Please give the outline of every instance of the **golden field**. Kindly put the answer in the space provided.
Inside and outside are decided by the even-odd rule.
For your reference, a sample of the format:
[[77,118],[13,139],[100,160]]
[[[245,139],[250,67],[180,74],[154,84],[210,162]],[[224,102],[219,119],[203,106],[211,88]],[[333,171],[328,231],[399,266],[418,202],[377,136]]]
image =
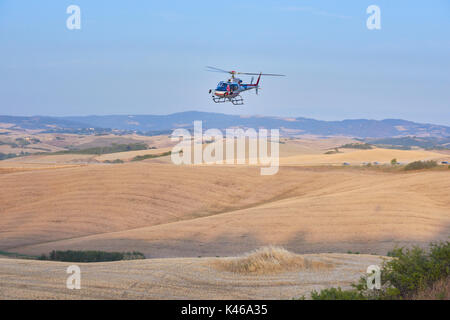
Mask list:
[[[275,176],[261,176],[259,166],[237,165],[173,165],[168,157],[128,163],[135,155],[149,153],[159,154],[171,149],[167,138],[157,137],[158,149],[103,155],[36,155],[0,161],[0,250],[36,256],[54,250],[141,251],[148,260],[86,264],[81,268],[87,271],[86,281],[93,286],[82,294],[84,298],[290,298],[309,292],[311,288],[324,287],[340,283],[344,286],[357,279],[370,262],[377,261],[395,246],[425,245],[432,241],[447,240],[450,234],[450,170],[444,168],[407,172],[387,166],[363,167],[364,162],[389,163],[393,157],[402,162],[449,159],[449,154],[420,150],[345,150],[341,153],[325,154],[327,150],[352,141],[347,138],[286,140],[280,147],[280,170]],[[33,298],[80,298],[79,293],[68,293],[65,288],[59,288],[59,277],[65,278],[64,263],[8,259],[0,259],[0,298],[22,297]],[[334,267],[307,271],[306,278],[296,278],[304,263],[275,275],[264,275],[263,279],[247,274],[236,274],[214,266],[226,264],[212,257],[234,257],[267,245],[281,246],[292,252],[308,256],[326,264],[328,260]],[[124,164],[104,164],[102,160],[125,159]],[[43,270],[62,273],[54,279],[52,274],[42,274]],[[348,250],[374,255],[347,255]],[[201,283],[194,275],[198,273],[204,278]],[[308,284],[311,278],[317,286]],[[341,166],[346,161],[351,166]],[[111,281],[106,285],[109,273]]]
[[275,274],[240,274],[216,269],[216,264],[231,258],[182,258],[152,259],[99,263],[77,263],[81,270],[81,290],[66,289],[67,267],[74,263],[5,259],[0,259],[0,299],[7,299],[272,299],[291,299],[309,295],[312,290],[318,290],[331,286],[339,286],[347,288],[364,274],[368,265],[382,263],[383,257],[368,255],[334,254],[299,255],[298,258],[308,259],[317,263],[325,263],[333,266],[325,271],[307,268],[283,271]]

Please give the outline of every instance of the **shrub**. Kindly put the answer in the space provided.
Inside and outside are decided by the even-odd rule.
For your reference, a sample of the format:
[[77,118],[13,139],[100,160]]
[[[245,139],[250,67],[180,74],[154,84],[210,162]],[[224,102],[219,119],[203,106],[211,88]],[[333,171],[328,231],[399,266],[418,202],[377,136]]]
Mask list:
[[435,282],[450,275],[450,242],[438,244],[431,244],[429,252],[426,252],[422,249],[418,247],[407,249],[402,248],[393,250],[391,254],[395,259],[385,262],[382,269],[382,280],[385,282],[398,289],[402,297],[408,297],[420,290],[422,290],[430,286]]
[[432,160],[428,161],[418,161],[412,162],[405,166],[404,170],[412,170],[429,169],[437,166],[437,162]]
[[352,285],[354,289],[345,291],[338,288],[325,289],[318,293],[314,291],[311,294],[312,299],[317,300],[335,299],[340,300],[353,299],[351,300],[371,299],[389,300],[396,299],[407,299],[434,294],[438,298],[450,294],[449,284],[450,270],[450,242],[436,244],[430,244],[430,249],[426,251],[418,247],[414,247],[411,249],[397,248],[389,252],[388,256],[394,258],[384,262],[381,268],[381,274],[382,288],[379,290],[368,290],[366,278],[362,277],[357,284]]
[[314,300],[367,300],[367,298],[360,292],[356,290],[349,290],[343,291],[339,286],[338,288],[334,288],[324,289],[319,292],[315,291],[311,292],[311,298]]
[[397,163],[398,163],[396,158],[395,158],[391,160],[391,165],[397,165]]

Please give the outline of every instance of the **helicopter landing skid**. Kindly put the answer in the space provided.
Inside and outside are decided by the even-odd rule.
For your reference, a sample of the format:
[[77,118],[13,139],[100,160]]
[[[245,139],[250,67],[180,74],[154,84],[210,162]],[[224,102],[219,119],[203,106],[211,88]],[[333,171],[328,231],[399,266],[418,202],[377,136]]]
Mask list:
[[238,95],[238,96],[235,97],[230,100],[231,101],[233,105],[243,105],[244,103],[244,101],[242,97]]
[[237,96],[232,98],[221,97],[213,96],[212,99],[215,103],[224,103],[228,101],[229,101],[234,105],[243,105],[244,103],[244,101],[242,97],[241,96]]
[[212,100],[216,103],[222,103],[227,102],[227,98],[221,97],[212,96]]

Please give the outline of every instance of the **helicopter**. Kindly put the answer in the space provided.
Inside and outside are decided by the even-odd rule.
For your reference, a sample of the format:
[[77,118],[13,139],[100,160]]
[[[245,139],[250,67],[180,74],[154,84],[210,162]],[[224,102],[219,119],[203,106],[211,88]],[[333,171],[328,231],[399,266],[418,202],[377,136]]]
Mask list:
[[[231,78],[226,81],[220,81],[215,89],[210,89],[208,93],[212,94],[212,99],[215,103],[219,103],[230,102],[234,105],[243,105],[244,101],[240,94],[245,91],[255,89],[255,92],[257,95],[260,88],[259,84],[261,76],[286,76],[281,74],[250,73],[233,71],[228,71],[221,69],[215,67],[207,66],[207,71],[227,73],[231,75]],[[234,75],[247,75],[258,76],[257,81],[253,85],[254,77],[251,78],[251,82],[248,84],[243,83],[243,81]]]

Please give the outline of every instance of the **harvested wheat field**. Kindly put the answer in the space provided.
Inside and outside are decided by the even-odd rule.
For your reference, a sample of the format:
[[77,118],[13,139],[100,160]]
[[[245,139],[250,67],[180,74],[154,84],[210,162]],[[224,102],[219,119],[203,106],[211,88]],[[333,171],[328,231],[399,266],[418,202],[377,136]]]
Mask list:
[[[66,285],[68,263],[20,259],[0,258],[0,299],[291,299],[309,295],[312,291],[334,286],[347,288],[364,274],[368,266],[381,263],[384,255],[395,246],[427,245],[432,241],[447,240],[450,233],[450,170],[426,170],[410,172],[372,168],[325,165],[307,166],[298,157],[351,157],[360,162],[371,151],[379,158],[381,150],[349,151],[334,155],[322,155],[322,145],[313,152],[291,144],[284,148],[281,160],[290,159],[292,165],[282,165],[276,175],[261,176],[259,166],[174,166],[168,157],[118,164],[102,164],[91,155],[38,155],[2,161],[0,171],[0,251],[35,256],[55,250],[141,251],[149,259],[102,263],[78,263],[82,272],[82,290],[67,290]],[[402,154],[386,153],[385,158],[397,156],[430,158],[437,157],[430,152],[417,153],[409,152]],[[129,153],[107,157],[129,159]],[[292,152],[299,154],[293,162]],[[345,254],[350,251],[363,254]]]
[[348,288],[364,274],[369,265],[381,264],[383,257],[368,255],[330,254],[296,255],[284,252],[278,252],[282,256],[289,255],[288,264],[273,272],[273,265],[278,262],[277,252],[266,248],[262,252],[272,251],[271,260],[257,252],[249,254],[252,258],[258,260],[260,268],[258,274],[223,269],[219,268],[234,259],[239,267],[240,259],[248,259],[248,257],[220,258],[187,258],[153,259],[100,263],[77,263],[81,270],[81,290],[70,290],[66,289],[67,267],[73,263],[7,259],[0,259],[0,299],[290,299],[304,296],[308,297],[311,291],[333,286]]
[[279,245],[297,253],[359,251],[363,253],[385,254],[396,245],[426,244],[431,241],[447,239],[450,233],[450,170],[407,172],[390,172],[353,168],[315,167],[281,167],[277,175],[261,176],[258,167],[181,166],[144,162],[115,165],[88,165],[76,167],[12,172],[0,175],[0,182],[4,189],[0,196],[0,250],[37,255],[56,249],[90,249],[110,251],[141,251],[149,258],[213,256],[233,256],[267,245]]
[[294,178],[284,174],[260,179],[258,168],[222,168],[218,169],[186,167],[143,163],[132,163],[120,165],[94,165],[74,167],[63,169],[32,170],[2,174],[0,179],[5,191],[0,194],[0,246],[1,250],[22,245],[130,229],[146,226],[152,226],[221,213],[227,211],[256,205],[282,196],[297,184]]
[[395,158],[398,162],[407,163],[420,160],[433,160],[445,158],[442,153],[420,150],[397,150],[377,148],[369,150],[343,149],[341,150],[347,152],[326,155],[320,154],[306,154],[282,157],[280,159],[281,165],[340,165],[345,162],[359,165],[365,163],[377,162],[381,164],[386,164]]

